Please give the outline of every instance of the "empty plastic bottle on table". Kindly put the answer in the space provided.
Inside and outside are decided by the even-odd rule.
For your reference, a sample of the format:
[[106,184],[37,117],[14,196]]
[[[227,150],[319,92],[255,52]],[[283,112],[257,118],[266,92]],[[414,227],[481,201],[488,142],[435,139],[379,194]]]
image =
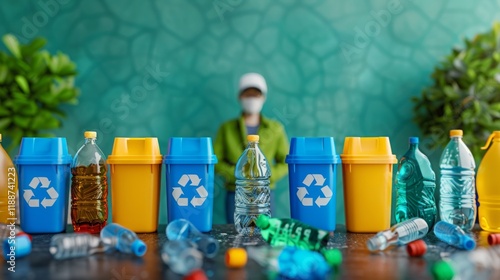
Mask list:
[[265,215],[260,215],[258,218],[256,223],[260,230],[263,239],[273,246],[293,246],[304,249],[319,251],[323,249],[327,246],[330,235],[329,232],[312,227],[293,219],[285,219],[271,218]]
[[493,246],[489,247],[482,247],[469,252],[459,252],[451,255],[449,259],[438,262],[431,269],[434,279],[441,280],[445,280],[458,279],[462,280],[483,279],[499,279],[498,277],[500,273],[500,246]]
[[203,264],[203,257],[201,252],[197,250],[196,244],[188,240],[184,239],[182,240],[171,240],[166,242],[163,246],[161,252],[161,256],[164,263],[168,265],[171,270],[177,274],[186,275],[197,269],[201,268]]
[[96,143],[97,132],[92,131],[87,131],[84,133],[85,143],[76,153],[71,170],[72,175],[71,186],[71,215],[74,232],[80,232],[99,233],[106,224],[108,215],[107,196],[108,192],[107,183],[107,171],[106,158],[101,150]]
[[480,149],[488,149],[479,166],[477,174],[477,188],[478,200],[480,205],[478,209],[478,216],[480,227],[484,230],[492,232],[500,232],[500,188],[498,187],[500,184],[500,179],[498,176],[498,168],[500,165],[500,131],[494,131],[489,137],[485,146]]
[[171,222],[167,225],[166,232],[167,238],[170,240],[189,240],[196,243],[197,247],[206,257],[211,258],[215,257],[219,249],[219,242],[215,238],[201,233],[192,223],[185,219],[178,219]]
[[268,278],[272,279],[277,278],[278,275],[290,279],[326,279],[332,270],[332,268],[321,254],[315,251],[305,250],[289,246],[285,247],[264,247],[247,247],[248,256],[267,269],[269,272]]
[[111,223],[104,227],[101,231],[100,236],[102,241],[105,245],[116,249],[121,252],[126,253],[130,253],[135,255],[141,257],[146,253],[147,247],[145,243],[137,237],[137,235],[132,231],[120,225],[115,223]]
[[473,228],[476,217],[475,184],[475,161],[469,149],[462,140],[463,133],[462,130],[451,130],[450,135],[451,139],[443,152],[440,161],[440,171],[441,175],[440,184],[440,216],[441,220],[459,226],[465,231],[469,231]]
[[18,182],[17,173],[14,165],[11,159],[7,153],[3,148],[1,143],[2,141],[2,136],[0,133],[0,223],[9,223],[17,218],[18,206],[19,204],[17,200],[18,188]]
[[58,260],[81,257],[89,256],[94,254],[104,252],[111,248],[102,244],[100,238],[96,236],[92,235],[88,233],[69,233],[67,234],[60,234],[54,235],[51,239],[50,248],[49,250],[53,257]]
[[442,221],[435,224],[434,231],[434,235],[442,241],[448,244],[461,249],[467,250],[471,250],[476,247],[476,243],[474,239],[467,235],[465,233],[459,226],[455,225]]
[[418,149],[419,137],[409,137],[409,149],[400,160],[396,177],[395,183],[397,191],[397,199],[396,204],[395,219],[397,223],[402,222],[414,217],[419,217],[424,219],[430,228],[434,226],[437,211],[434,196],[435,186],[435,175],[433,171],[429,159]]
[[[25,256],[30,254],[32,248],[31,241],[31,237],[27,234],[23,232],[19,226],[14,224],[10,224],[0,223],[0,240],[2,248],[2,252],[5,260],[9,260],[12,255],[17,259]],[[15,249],[11,252],[11,247]]]
[[367,241],[367,246],[370,251],[384,250],[388,247],[392,245],[404,245],[411,242],[424,237],[428,232],[428,226],[426,222],[421,218],[413,218],[395,225],[389,229],[378,233]]
[[249,143],[247,147],[238,160],[235,169],[236,184],[235,197],[235,208],[234,219],[237,232],[244,235],[251,235],[260,233],[257,227],[256,222],[259,215],[264,215],[271,216],[270,205],[270,188],[269,188],[271,172],[268,162],[258,145],[259,135],[248,135],[247,139]]

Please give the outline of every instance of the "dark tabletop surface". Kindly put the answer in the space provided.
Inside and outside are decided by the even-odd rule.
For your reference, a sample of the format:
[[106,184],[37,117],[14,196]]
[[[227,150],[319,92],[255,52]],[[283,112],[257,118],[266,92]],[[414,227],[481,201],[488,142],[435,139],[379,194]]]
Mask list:
[[[148,246],[147,252],[143,258],[117,253],[98,254],[87,257],[59,261],[52,258],[49,252],[50,234],[33,236],[33,249],[30,255],[21,259],[16,259],[15,272],[11,272],[6,269],[10,266],[2,260],[0,279],[115,279],[119,280],[132,279],[136,280],[145,279],[183,279],[171,271],[161,262],[160,251],[161,247],[166,240],[165,225],[159,227],[158,233],[142,234],[137,234]],[[364,234],[346,233],[345,226],[339,225],[329,243],[329,247],[341,249],[343,257],[343,262],[339,270],[328,279],[432,279],[428,269],[436,261],[458,251],[440,241],[430,232],[424,239],[429,246],[426,256],[419,258],[412,258],[408,256],[404,247],[390,248],[380,253],[372,254],[366,249],[366,241],[374,234]],[[253,260],[249,260],[246,267],[241,269],[227,269],[224,263],[224,254],[227,248],[234,247],[243,247],[264,244],[262,240],[238,237],[233,225],[215,225],[210,234],[220,241],[220,250],[218,256],[211,260],[205,258],[203,268],[209,279],[266,279],[265,269],[261,267]],[[472,233],[477,242],[478,247],[488,246],[487,239],[488,233],[475,228]],[[68,232],[73,231],[68,225]]]

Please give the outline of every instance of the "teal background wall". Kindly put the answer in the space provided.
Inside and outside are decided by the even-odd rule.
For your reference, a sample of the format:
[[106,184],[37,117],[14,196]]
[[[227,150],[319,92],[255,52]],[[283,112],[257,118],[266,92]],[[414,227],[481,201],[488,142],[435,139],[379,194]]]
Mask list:
[[[349,1],[317,0],[244,1],[240,0],[188,0],[143,1],[121,0],[97,1],[51,0],[28,1],[4,0],[0,6],[0,33],[15,33],[24,42],[36,36],[45,36],[48,40],[47,48],[53,52],[60,50],[70,55],[78,67],[77,85],[82,89],[79,105],[65,107],[68,116],[62,129],[55,131],[57,135],[67,137],[73,155],[83,142],[82,137],[85,130],[98,130],[100,145],[105,154],[110,155],[114,136],[154,136],[159,138],[162,151],[166,153],[168,138],[174,136],[214,136],[221,122],[238,116],[237,82],[240,75],[249,71],[261,72],[267,79],[270,92],[263,113],[283,123],[289,136],[335,136],[338,153],[342,151],[344,136],[390,136],[393,152],[399,157],[407,150],[407,136],[420,135],[418,128],[412,123],[412,105],[410,98],[419,94],[422,88],[430,83],[429,75],[439,60],[464,38],[489,29],[493,21],[500,19],[500,0],[413,1],[405,0],[355,0]],[[278,217],[289,216],[287,181],[283,179],[278,186]],[[224,192],[217,180],[214,223],[224,223]],[[337,221],[344,224],[343,195],[340,172],[337,187]],[[165,191],[162,187],[160,223],[166,223]],[[432,160],[436,171],[440,151],[424,150]]]

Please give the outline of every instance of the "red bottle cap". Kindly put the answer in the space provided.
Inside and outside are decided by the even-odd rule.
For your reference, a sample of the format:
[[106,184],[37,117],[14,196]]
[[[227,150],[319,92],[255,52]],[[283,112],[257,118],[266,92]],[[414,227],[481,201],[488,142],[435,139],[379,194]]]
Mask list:
[[207,276],[206,275],[202,269],[199,269],[195,270],[188,275],[187,275],[182,279],[187,280],[208,280]]
[[496,245],[500,244],[500,233],[497,233],[493,234],[493,233],[488,236],[488,241],[489,245]]
[[422,240],[420,239],[407,244],[407,250],[408,254],[412,257],[418,257],[422,256],[426,253],[427,247],[426,243]]

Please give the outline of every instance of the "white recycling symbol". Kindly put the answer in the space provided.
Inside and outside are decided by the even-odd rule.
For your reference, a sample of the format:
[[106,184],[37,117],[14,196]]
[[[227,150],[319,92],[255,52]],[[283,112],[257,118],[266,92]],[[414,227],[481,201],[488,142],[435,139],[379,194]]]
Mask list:
[[[50,182],[51,182],[48,178],[44,177],[33,177],[29,185],[33,190],[30,189],[24,190],[24,195],[23,193],[24,200],[28,203],[29,207],[39,207],[41,203],[41,205],[45,208],[53,206],[59,196],[56,190],[52,187],[50,187]],[[40,204],[40,199],[35,198],[34,191],[39,185],[41,189],[45,189],[50,198],[44,197]]]
[[188,206],[189,199],[185,197],[181,197],[184,193],[182,189],[188,185],[193,187],[197,187],[196,190],[199,197],[193,197],[190,202],[193,207],[201,206],[205,201],[208,195],[207,191],[203,185],[200,186],[201,179],[195,174],[185,174],[178,180],[178,184],[182,187],[174,187],[172,193],[173,196],[179,206]]
[[332,197],[333,193],[329,186],[325,185],[324,187],[323,185],[326,179],[324,178],[322,174],[308,174],[304,179],[302,183],[306,186],[304,187],[298,187],[297,195],[303,206],[313,206],[313,202],[313,198],[306,197],[309,193],[306,189],[312,186],[314,181],[314,186],[322,186],[321,190],[324,197],[318,196],[314,201],[315,204],[319,207],[328,205],[328,204]]

